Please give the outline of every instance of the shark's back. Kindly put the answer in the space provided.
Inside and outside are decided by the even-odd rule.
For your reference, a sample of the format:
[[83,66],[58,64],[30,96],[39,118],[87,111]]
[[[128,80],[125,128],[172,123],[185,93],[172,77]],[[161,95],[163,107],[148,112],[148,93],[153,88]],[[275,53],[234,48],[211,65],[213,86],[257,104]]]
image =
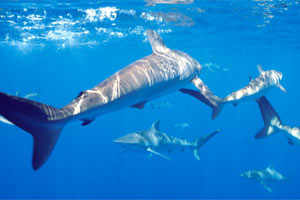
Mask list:
[[[73,115],[76,115],[85,111],[115,102],[120,102],[126,98],[126,101],[122,102],[122,108],[146,102],[153,99],[178,89],[187,85],[192,78],[200,71],[201,67],[199,63],[187,54],[179,51],[168,49],[164,44],[161,38],[155,32],[147,32],[153,50],[152,54],[134,62],[126,67],[118,71],[93,88],[83,92],[67,106],[63,109],[73,111]],[[132,103],[130,105],[126,102]]]

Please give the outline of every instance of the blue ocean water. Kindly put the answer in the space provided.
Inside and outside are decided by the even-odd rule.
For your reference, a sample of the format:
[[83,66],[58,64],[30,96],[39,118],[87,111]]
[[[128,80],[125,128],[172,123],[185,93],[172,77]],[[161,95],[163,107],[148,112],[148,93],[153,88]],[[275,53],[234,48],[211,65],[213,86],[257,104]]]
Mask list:
[[[300,62],[300,2],[296,0],[212,1],[196,1],[190,4],[158,4],[154,6],[145,6],[146,2],[141,0],[115,1],[22,1],[0,1],[0,91],[11,94],[19,92],[20,96],[39,91],[39,95],[31,99],[57,107],[64,106],[77,96],[79,92],[93,87],[118,70],[139,59],[153,52],[144,31],[152,29],[159,33],[169,48],[184,51],[199,61],[203,67],[200,77],[215,94],[222,97],[248,84],[249,78],[258,76],[257,64],[261,64],[265,70],[275,69],[283,73],[282,85],[287,89],[287,95],[276,88],[268,93],[267,97],[279,114],[283,122],[292,126],[299,126],[299,100],[300,70],[298,66]],[[193,98],[179,92],[175,92],[150,102],[141,110],[130,108],[100,116],[93,123],[83,128],[79,122],[69,123],[64,129],[49,159],[40,170],[34,171],[31,165],[32,147],[33,141],[30,135],[17,127],[0,123],[0,198],[182,198],[300,198],[299,185],[300,150],[298,146],[289,145],[281,134],[255,141],[254,136],[264,125],[256,102],[246,102],[234,107],[228,104],[216,120],[211,120],[211,108]],[[161,130],[170,135],[192,140],[220,128],[222,131],[200,149],[200,161],[195,160],[192,153],[188,151],[171,154],[171,160],[132,152],[120,153],[122,149],[111,141],[132,131],[148,129],[156,119],[161,119]],[[269,184],[274,192],[270,193],[257,182],[241,178],[239,173],[252,169],[262,169],[272,164],[280,173],[292,178],[286,182]],[[172,106],[166,109],[152,109],[150,104],[157,104],[168,101]],[[186,122],[190,126],[183,129],[175,128],[174,124]]]

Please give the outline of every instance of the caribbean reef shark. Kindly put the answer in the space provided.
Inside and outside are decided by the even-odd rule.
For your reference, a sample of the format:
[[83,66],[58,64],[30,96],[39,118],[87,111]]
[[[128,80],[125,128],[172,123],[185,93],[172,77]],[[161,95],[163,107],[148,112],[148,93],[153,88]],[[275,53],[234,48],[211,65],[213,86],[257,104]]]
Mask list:
[[203,136],[193,141],[189,141],[185,139],[170,136],[163,132],[159,130],[160,121],[158,120],[154,122],[149,130],[142,131],[138,131],[128,134],[113,141],[114,142],[121,145],[125,150],[138,151],[146,152],[150,153],[150,155],[154,154],[163,158],[170,159],[170,158],[161,152],[166,152],[171,153],[177,150],[182,151],[182,152],[186,149],[190,149],[194,152],[194,157],[198,160],[200,160],[200,155],[199,157],[198,151],[205,143],[215,135],[221,131],[219,129],[209,134]]
[[[282,73],[277,71],[273,70],[264,71],[260,65],[258,65],[258,70],[260,74],[258,77],[254,79],[250,78],[250,83],[243,88],[237,91],[233,92],[224,98],[220,98],[215,95],[209,90],[207,92],[207,86],[202,88],[201,86],[205,84],[201,84],[198,88],[201,92],[188,89],[181,89],[180,91],[188,94],[202,101],[212,108],[213,112],[212,119],[214,119],[218,116],[222,109],[225,104],[232,103],[235,105],[245,101],[254,100],[254,101],[265,95],[269,90],[275,87],[279,88],[286,93],[286,91],[284,87],[280,85],[280,81],[282,78]],[[202,97],[205,96],[205,98]]]
[[[151,30],[147,30],[147,35],[153,51],[152,54],[138,60],[118,71],[93,88],[82,92],[71,102],[60,109],[48,105],[23,98],[9,95],[4,93],[0,93],[0,114],[20,128],[28,132],[33,136],[34,142],[32,165],[34,170],[38,169],[45,163],[52,151],[63,128],[67,124],[72,121],[79,120],[83,121],[82,125],[87,125],[93,121],[97,116],[129,107],[142,109],[147,102],[183,88],[192,82],[198,88],[203,88],[207,91],[210,91],[198,76],[202,68],[199,62],[184,52],[167,48],[162,39],[158,34]],[[205,95],[202,95],[203,101],[209,102]]]
[[259,170],[252,170],[241,173],[240,176],[244,178],[253,180],[257,181],[268,191],[272,193],[273,192],[271,188],[265,184],[269,182],[282,181],[286,181],[289,179],[280,173],[275,170],[273,166],[269,166],[265,169]]

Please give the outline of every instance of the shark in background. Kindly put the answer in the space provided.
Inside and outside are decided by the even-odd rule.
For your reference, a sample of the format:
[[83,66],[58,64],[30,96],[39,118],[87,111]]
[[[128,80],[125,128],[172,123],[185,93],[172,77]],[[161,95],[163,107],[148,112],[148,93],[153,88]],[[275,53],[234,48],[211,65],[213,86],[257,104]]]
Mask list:
[[[208,92],[206,87],[198,87],[200,92],[188,89],[181,89],[180,91],[184,93],[188,94],[202,101],[212,108],[213,112],[212,119],[214,119],[218,116],[222,109],[225,104],[233,103],[235,106],[242,102],[249,101],[253,100],[254,101],[265,95],[269,90],[275,87],[279,88],[286,93],[285,89],[280,83],[282,77],[282,73],[277,71],[273,70],[264,71],[260,65],[258,65],[258,70],[260,75],[254,79],[250,78],[250,83],[243,88],[237,91],[233,92],[224,98],[220,98],[213,94],[210,90]],[[204,98],[208,101],[203,101]],[[202,97],[205,96],[205,98]]]
[[185,122],[180,122],[182,123],[177,123],[173,124],[173,128],[177,128],[184,129],[190,127],[190,125],[189,124]]
[[163,109],[169,109],[173,108],[173,106],[170,102],[164,101],[162,102],[157,103],[153,104],[149,104],[151,105],[151,109],[153,110],[158,109],[162,110]]
[[279,116],[273,107],[267,99],[267,98],[263,96],[259,99],[257,101],[264,123],[264,127],[256,134],[255,138],[263,138],[272,135],[276,133],[280,133],[284,135],[288,140],[288,143],[292,145],[296,145],[294,144],[300,145],[300,127],[294,127],[288,126],[283,124]]
[[267,169],[257,170],[252,170],[241,173],[240,176],[247,179],[254,180],[258,182],[268,191],[272,193],[273,192],[271,188],[266,184],[270,182],[275,182],[286,181],[290,179],[286,177],[280,173],[276,171],[272,165],[271,165],[266,168]]
[[194,157],[198,160],[200,160],[200,157],[198,153],[199,149],[209,140],[218,133],[221,131],[219,129],[209,134],[201,136],[201,137],[192,141],[167,135],[167,134],[159,130],[160,120],[156,120],[152,125],[150,129],[143,131],[136,131],[119,138],[115,139],[113,142],[117,143],[123,147],[125,151],[135,151],[146,152],[150,153],[150,155],[154,154],[161,157],[167,159],[171,159],[162,153],[163,152],[171,153],[175,151],[185,151],[185,149],[189,149],[193,151]]
[[[206,92],[210,91],[198,76],[202,68],[198,61],[187,54],[181,51],[169,49],[158,34],[152,30],[147,30],[147,36],[151,45],[153,53],[130,64],[112,75],[93,88],[79,93],[80,94],[67,105],[59,109],[52,106],[23,98],[6,94],[0,92],[0,114],[20,128],[26,131],[32,135],[34,142],[32,164],[34,170],[38,170],[46,161],[50,155],[64,126],[73,121],[81,120],[83,126],[90,124],[98,116],[130,107],[142,109],[147,102],[176,91],[192,83],[199,89],[200,88]],[[202,101],[209,102],[208,95],[203,94]]]

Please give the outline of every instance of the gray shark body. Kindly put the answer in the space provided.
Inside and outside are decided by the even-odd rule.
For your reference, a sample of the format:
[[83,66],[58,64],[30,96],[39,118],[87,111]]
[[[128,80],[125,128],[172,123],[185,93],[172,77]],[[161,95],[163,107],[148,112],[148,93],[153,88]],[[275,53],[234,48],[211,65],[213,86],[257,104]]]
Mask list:
[[[139,60],[138,60],[117,72],[93,88],[80,93],[73,101],[61,109],[57,109],[51,106],[23,98],[9,95],[4,93],[0,93],[0,114],[19,127],[28,132],[34,137],[34,143],[33,158],[32,163],[35,170],[39,169],[46,161],[51,153],[64,126],[68,123],[75,120],[82,120],[84,125],[91,123],[97,116],[129,107],[143,108],[146,103],[151,100],[175,91],[185,86],[194,80],[200,80],[197,75],[200,73],[201,66],[195,59],[183,52],[167,48],[160,37],[153,30],[148,30],[147,35],[154,53]],[[207,101],[203,95],[204,102]]]
[[289,179],[283,175],[275,170],[274,167],[270,166],[265,169],[261,170],[252,170],[241,173],[240,176],[245,178],[257,181],[262,184],[264,188],[270,192],[272,192],[272,189],[268,186],[265,184],[271,182],[285,181]]
[[211,134],[205,135],[200,138],[193,141],[189,141],[185,139],[176,137],[170,136],[163,132],[159,131],[159,120],[154,122],[149,130],[141,131],[137,131],[126,135],[113,141],[122,146],[125,150],[146,152],[157,155],[164,158],[169,159],[169,157],[163,154],[166,152],[169,153],[176,151],[184,151],[185,149],[189,149],[193,151],[196,159],[200,160],[198,153],[198,151],[203,144],[204,144],[216,134],[221,130],[217,130]]
[[260,75],[256,78],[252,80],[253,79],[251,79],[249,84],[243,88],[237,91],[232,93],[226,97],[222,100],[222,103],[230,103],[237,104],[245,101],[254,100],[254,101],[263,96],[271,89],[275,87],[281,88],[285,93],[285,89],[280,85],[280,81],[282,78],[282,73],[274,70],[270,70],[266,71],[262,70],[261,66],[259,65],[258,64],[258,68]]
[[294,127],[288,126],[283,124],[279,116],[273,107],[267,99],[264,96],[257,100],[257,101],[262,117],[264,121],[264,127],[256,134],[255,138],[261,138],[272,135],[276,133],[280,133],[284,135],[288,139],[288,143],[292,145],[296,145],[294,144],[300,145],[300,127]]
[[[220,98],[215,95],[204,85],[197,88],[201,91],[200,95],[199,92],[187,89],[182,89],[181,92],[189,94],[200,100],[203,99],[203,95],[209,101],[205,102],[207,105],[211,107],[213,111],[212,117],[213,119],[217,117],[225,104],[234,103],[232,104],[236,105],[242,102],[254,100],[254,101],[265,95],[269,90],[275,87],[279,87],[282,91],[286,92],[283,86],[280,85],[280,81],[282,78],[282,73],[274,70],[264,71],[259,64],[258,66],[258,70],[260,74],[257,78],[251,79],[249,84],[243,88],[237,91],[233,92],[224,98]],[[203,83],[199,84],[203,85]],[[199,82],[201,81],[196,81]]]

